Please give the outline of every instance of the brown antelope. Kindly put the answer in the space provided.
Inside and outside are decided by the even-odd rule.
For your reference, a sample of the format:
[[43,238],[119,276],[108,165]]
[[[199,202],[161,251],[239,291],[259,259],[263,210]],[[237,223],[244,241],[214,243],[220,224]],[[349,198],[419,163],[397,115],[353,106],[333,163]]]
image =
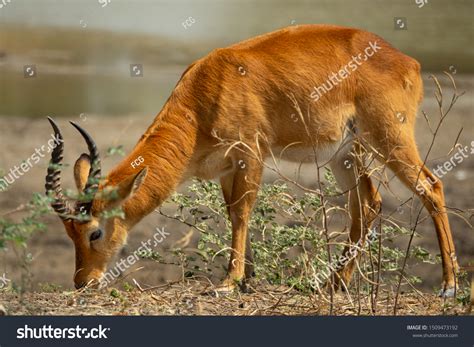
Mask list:
[[[93,200],[77,202],[74,208],[70,207],[61,190],[59,165],[50,165],[46,179],[46,191],[55,198],[52,206],[62,219],[68,235],[74,242],[76,254],[75,284],[78,288],[100,279],[111,259],[124,244],[132,227],[164,202],[180,183],[194,176],[206,179],[219,179],[232,224],[232,248],[227,276],[219,288],[228,291],[252,274],[252,262],[247,231],[248,222],[260,183],[264,166],[263,159],[277,150],[284,159],[301,162],[328,162],[341,188],[349,193],[349,204],[352,223],[348,245],[344,253],[365,234],[379,212],[381,198],[361,160],[353,160],[357,170],[347,170],[345,163],[348,157],[354,158],[354,150],[369,152],[392,170],[407,187],[417,194],[432,217],[441,251],[443,273],[442,294],[452,295],[456,285],[457,261],[446,210],[442,182],[436,180],[420,158],[414,138],[415,117],[423,94],[419,63],[396,49],[376,35],[357,29],[325,25],[294,26],[256,37],[231,46],[213,51],[187,68],[161,111],[130,154],[98,184],[101,175],[99,153],[91,136],[74,122],[89,147],[89,155],[83,153],[75,163],[74,174],[77,190],[94,195]],[[333,278],[336,289],[349,283],[356,261],[351,259]],[[100,219],[101,212],[116,206],[122,207],[126,218]],[[62,163],[63,143],[52,152],[52,164]],[[105,199],[100,192],[114,186],[119,194],[113,199]],[[294,121],[295,105],[299,105],[308,115]],[[431,182],[429,189],[421,191],[415,188],[418,182]],[[136,168],[130,164],[141,156],[144,163]],[[62,139],[58,126],[50,120],[56,134]],[[74,217],[81,212],[89,218],[80,220]],[[359,146],[353,141],[357,137],[366,145]],[[230,141],[231,145],[222,145],[222,139]],[[403,112],[403,122],[396,116]]]

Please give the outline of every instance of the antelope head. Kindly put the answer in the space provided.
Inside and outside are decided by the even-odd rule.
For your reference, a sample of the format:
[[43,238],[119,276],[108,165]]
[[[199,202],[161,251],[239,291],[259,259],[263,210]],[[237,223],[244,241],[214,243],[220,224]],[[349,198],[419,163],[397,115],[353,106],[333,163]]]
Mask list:
[[73,203],[66,199],[61,186],[61,167],[63,159],[64,144],[62,135],[58,126],[52,119],[47,117],[52,126],[57,140],[56,146],[52,152],[47,174],[45,187],[47,195],[53,198],[51,206],[61,219],[68,235],[73,241],[75,248],[76,268],[74,276],[74,282],[77,289],[87,285],[96,286],[104,273],[109,262],[126,241],[128,231],[131,226],[127,220],[118,217],[104,218],[104,212],[123,205],[125,201],[131,197],[142,183],[146,175],[146,168],[137,173],[127,177],[112,186],[106,179],[101,181],[101,162],[97,147],[91,136],[77,124],[70,122],[83,137],[87,145],[89,154],[82,153],[74,165],[74,176],[79,195],[79,199]]

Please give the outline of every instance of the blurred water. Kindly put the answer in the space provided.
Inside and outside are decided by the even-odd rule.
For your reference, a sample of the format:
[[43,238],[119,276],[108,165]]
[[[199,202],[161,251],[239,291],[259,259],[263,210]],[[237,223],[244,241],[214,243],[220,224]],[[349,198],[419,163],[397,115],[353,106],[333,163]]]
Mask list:
[[[379,34],[398,48],[421,61],[424,70],[456,70],[458,74],[474,72],[474,52],[472,15],[474,0],[352,0],[257,0],[112,0],[104,7],[96,0],[12,0],[0,10],[0,115],[43,116],[47,114],[67,115],[89,112],[109,114],[126,114],[131,112],[156,113],[166,99],[185,66],[214,48],[220,47],[292,24],[315,23],[330,23],[363,28]],[[134,63],[145,63],[145,76],[138,79],[130,78],[128,67]],[[23,68],[26,64],[38,65],[38,76],[34,79],[24,79]],[[407,30],[394,30],[394,17],[405,17]],[[47,26],[69,29],[39,34]],[[152,35],[153,39],[141,41],[140,36],[126,36],[132,33]],[[115,33],[114,41],[104,34],[99,30]],[[25,32],[12,39],[16,32],[19,27]]]
[[[400,41],[408,45],[422,47],[450,43],[456,43],[458,50],[463,49],[473,52],[472,42],[473,34],[472,18],[474,1],[468,0],[280,0],[112,0],[103,8],[99,2],[103,0],[13,0],[0,11],[0,23],[19,23],[30,26],[56,25],[77,28],[87,25],[87,27],[115,31],[150,33],[188,40],[199,39],[209,39],[234,41],[295,23],[331,23],[364,28],[378,33],[390,40]],[[394,32],[393,17],[407,17],[409,30]],[[186,30],[182,24],[191,15],[197,22]]]

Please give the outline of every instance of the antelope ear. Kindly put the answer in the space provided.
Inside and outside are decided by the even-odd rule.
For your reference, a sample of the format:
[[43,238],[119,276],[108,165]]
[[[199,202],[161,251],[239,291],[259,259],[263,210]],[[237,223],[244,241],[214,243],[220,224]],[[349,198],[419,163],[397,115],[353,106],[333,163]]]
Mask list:
[[88,154],[82,153],[75,163],[74,168],[74,173],[75,183],[79,193],[83,192],[84,189],[88,179],[89,173],[91,166],[90,158]]
[[131,175],[124,179],[115,186],[110,186],[115,193],[111,197],[107,191],[109,187],[105,187],[100,193],[99,198],[95,200],[92,215],[98,215],[104,211],[120,206],[137,191],[144,181],[146,177],[147,173],[147,166],[137,173]]
[[127,199],[133,195],[137,191],[144,181],[147,175],[147,169],[149,168],[145,167],[136,174],[131,175],[125,179],[120,182],[117,187],[118,189],[119,200],[123,201]]

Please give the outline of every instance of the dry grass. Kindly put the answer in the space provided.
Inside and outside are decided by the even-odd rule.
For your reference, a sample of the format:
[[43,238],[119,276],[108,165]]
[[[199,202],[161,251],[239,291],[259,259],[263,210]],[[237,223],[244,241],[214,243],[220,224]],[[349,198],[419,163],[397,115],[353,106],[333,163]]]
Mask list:
[[[11,293],[0,294],[0,301],[3,301],[8,315],[212,315],[241,316],[266,315],[329,315],[329,297],[325,295],[308,295],[286,287],[268,286],[260,286],[252,293],[235,292],[227,295],[215,295],[212,285],[202,282],[190,281],[143,289],[139,285],[127,291],[112,289],[101,291],[92,290],[68,292],[43,292],[27,293],[23,295]],[[416,292],[400,294],[397,310],[398,315],[462,315],[467,313],[467,307],[455,303],[452,299],[442,299],[433,294],[424,294]],[[334,315],[393,315],[394,293],[382,291],[373,313],[370,303],[370,295],[361,295],[360,303],[356,302],[351,303],[345,294],[339,293],[334,296]]]

